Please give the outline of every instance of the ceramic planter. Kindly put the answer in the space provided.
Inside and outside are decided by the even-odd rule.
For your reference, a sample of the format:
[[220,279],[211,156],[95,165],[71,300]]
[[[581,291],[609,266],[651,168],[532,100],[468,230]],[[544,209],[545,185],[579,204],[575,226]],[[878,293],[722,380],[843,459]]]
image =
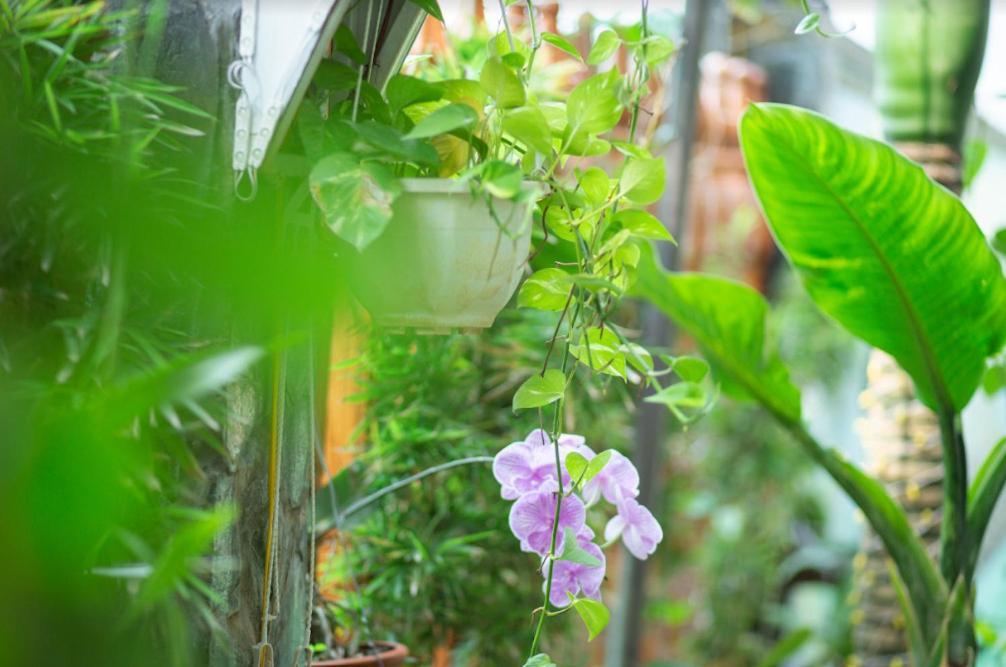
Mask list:
[[374,642],[374,645],[384,650],[374,655],[350,657],[331,660],[312,661],[312,667],[399,667],[404,664],[405,659],[408,655],[408,650],[404,645],[393,642]]
[[352,288],[378,325],[394,328],[414,328],[423,332],[437,333],[452,329],[476,329],[488,327],[513,294],[519,282],[529,250],[536,185],[529,183],[524,186],[526,196],[519,202],[493,198],[481,192],[472,192],[470,184],[448,179],[402,179],[403,192],[394,202],[392,218],[383,234],[355,259]]

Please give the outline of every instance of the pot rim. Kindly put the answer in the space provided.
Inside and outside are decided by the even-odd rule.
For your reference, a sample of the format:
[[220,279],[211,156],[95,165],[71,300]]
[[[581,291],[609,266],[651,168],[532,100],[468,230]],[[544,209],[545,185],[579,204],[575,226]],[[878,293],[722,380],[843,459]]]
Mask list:
[[350,665],[356,665],[371,664],[363,661],[370,661],[376,665],[380,665],[382,661],[376,660],[379,656],[381,660],[385,661],[404,658],[408,656],[408,648],[403,644],[397,642],[376,640],[373,644],[387,647],[388,650],[382,652],[376,655],[364,656],[355,656],[330,660],[324,660],[316,661],[312,660],[311,667],[340,667]]
[[[471,191],[468,182],[453,178],[430,178],[404,177],[398,179],[405,192],[423,194],[449,194],[462,193],[467,194]],[[526,194],[539,189],[539,185],[537,181],[525,179],[522,183],[522,189]]]

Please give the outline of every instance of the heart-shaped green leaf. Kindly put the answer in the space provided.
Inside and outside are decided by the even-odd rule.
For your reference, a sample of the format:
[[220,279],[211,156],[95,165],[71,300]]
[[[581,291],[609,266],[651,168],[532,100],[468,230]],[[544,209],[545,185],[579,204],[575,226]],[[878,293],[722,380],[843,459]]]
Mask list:
[[612,219],[623,228],[629,230],[632,235],[637,237],[671,242],[676,244],[673,238],[661,221],[651,214],[643,210],[637,209],[626,209],[619,211]]
[[567,130],[575,140],[576,136],[601,134],[614,128],[621,116],[622,108],[617,95],[617,69],[612,71],[592,76],[579,83],[571,92],[567,100]]
[[565,527],[564,532],[565,538],[563,542],[563,552],[556,560],[563,560],[589,567],[596,567],[601,565],[601,561],[585,550],[578,544],[576,532],[571,527]]
[[475,125],[478,121],[478,114],[467,104],[452,103],[437,109],[420,120],[404,138],[409,139],[422,139],[436,136]]
[[573,44],[563,37],[554,33],[544,32],[541,35],[542,40],[572,56],[578,60],[582,61],[582,58],[579,52]]
[[606,29],[599,34],[596,40],[591,48],[587,58],[587,64],[592,65],[597,65],[605,61],[615,53],[621,44],[621,40],[615,31],[610,29]]
[[620,195],[637,205],[649,205],[659,200],[665,188],[666,174],[663,158],[643,159],[634,158],[627,161],[623,170],[620,183]]
[[505,64],[501,59],[491,58],[484,63],[480,76],[480,83],[487,93],[495,99],[497,105],[501,108],[506,109],[519,107],[525,104],[526,94],[524,86],[516,72]]
[[577,343],[569,346],[569,353],[579,361],[593,370],[617,376],[625,380],[626,364],[625,355],[621,348],[621,343],[617,335],[607,328],[591,327]]
[[547,268],[537,271],[524,281],[520,289],[517,302],[519,307],[527,307],[541,310],[558,311],[564,308],[569,298],[570,290],[573,284],[571,276],[566,272],[556,268]]
[[549,369],[542,375],[536,374],[527,379],[517,390],[513,399],[513,410],[541,407],[561,399],[565,390],[565,377],[561,371],[556,369]]
[[588,631],[588,641],[591,641],[601,633],[607,625],[610,619],[610,613],[604,604],[599,601],[585,598],[576,598],[571,603],[581,618]]
[[503,130],[515,138],[539,153],[550,155],[552,151],[552,135],[545,117],[539,108],[531,106],[525,106],[508,111],[503,119]]
[[379,164],[361,164],[356,156],[346,153],[338,153],[326,157],[319,161],[312,170],[309,177],[310,190],[314,200],[323,213],[326,223],[335,234],[361,251],[381,235],[392,216],[392,205],[401,190],[401,186],[391,173]]

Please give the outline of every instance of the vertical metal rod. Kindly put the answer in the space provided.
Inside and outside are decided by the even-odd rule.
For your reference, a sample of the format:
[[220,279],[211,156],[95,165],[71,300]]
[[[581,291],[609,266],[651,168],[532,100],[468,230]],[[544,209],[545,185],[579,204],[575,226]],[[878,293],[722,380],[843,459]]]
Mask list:
[[[658,207],[658,216],[681,243],[688,209],[689,168],[696,126],[699,79],[699,61],[703,53],[703,39],[713,3],[709,0],[687,0],[684,27],[685,44],[675,66],[670,117],[674,128],[674,139],[666,154],[668,170],[668,189]],[[622,558],[620,600],[609,631],[605,654],[605,667],[634,667],[639,664],[639,648],[642,625],[642,613],[646,602],[645,589],[646,562],[635,559],[623,547]],[[666,433],[666,408],[658,404],[641,403],[635,429],[634,462],[640,474],[640,502],[660,512],[655,503],[659,498],[661,449]],[[672,332],[668,321],[652,305],[642,304],[643,341],[648,345],[663,346],[670,342]],[[666,267],[676,268],[680,251],[671,244],[664,244],[662,259]]]

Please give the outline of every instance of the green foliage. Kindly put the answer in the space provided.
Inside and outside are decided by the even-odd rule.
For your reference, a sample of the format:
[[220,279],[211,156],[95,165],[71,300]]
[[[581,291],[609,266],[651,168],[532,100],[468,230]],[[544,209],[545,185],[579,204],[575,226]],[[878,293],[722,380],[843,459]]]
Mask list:
[[753,398],[790,430],[808,455],[826,470],[861,509],[886,546],[911,594],[920,621],[931,640],[939,626],[946,596],[946,588],[903,512],[878,483],[832,451],[823,449],[804,429],[800,420],[799,392],[789,381],[787,371],[775,355],[767,354],[764,348],[764,333],[767,305],[762,297],[751,288],[725,279],[697,274],[664,274],[651,261],[642,265],[639,283],[640,291],[696,340],[725,390],[736,396]]
[[[452,638],[459,654],[476,656],[480,664],[522,664],[524,644],[513,640],[527,631],[528,610],[540,603],[540,578],[528,576],[527,556],[514,549],[506,513],[499,504],[499,487],[485,464],[456,468],[382,498],[377,509],[352,528],[349,569],[359,581],[371,631],[378,637],[389,633],[406,642],[422,663],[438,645]],[[541,366],[545,352],[540,343],[553,327],[546,312],[504,310],[495,326],[481,337],[451,336],[380,335],[372,338],[358,371],[362,381],[360,400],[368,401],[368,413],[360,431],[367,445],[355,476],[363,488],[344,491],[355,496],[374,491],[426,467],[465,456],[495,453],[503,443],[518,439],[538,423],[533,411],[512,416],[510,396],[524,378],[525,368]],[[599,442],[624,446],[631,416],[625,409],[626,393],[615,386],[602,395],[573,397],[579,428],[589,429]],[[557,622],[552,638],[557,642],[573,629]],[[362,632],[348,599],[345,620]]]
[[726,279],[698,274],[663,274],[656,265],[651,251],[646,251],[641,265],[637,290],[666,313],[697,341],[726,393],[737,398],[752,398],[764,403],[775,413],[790,421],[798,421],[801,414],[799,390],[790,382],[786,368],[776,355],[766,350],[765,337],[765,320],[768,307],[762,296],[748,286]]
[[518,388],[513,397],[513,411],[524,409],[541,407],[560,400],[564,394],[566,386],[566,380],[562,372],[556,369],[549,369],[540,375],[533,375]]
[[[978,386],[987,357],[1002,348],[1006,326],[1006,284],[997,261],[973,219],[957,198],[932,184],[922,171],[885,144],[847,133],[814,113],[783,106],[752,106],[741,121],[740,133],[750,177],[773,232],[817,305],[855,335],[893,355],[913,378],[923,401],[943,411],[962,409]],[[926,251],[925,270],[920,270],[919,256]]]
[[597,637],[604,629],[607,625],[610,619],[610,613],[604,604],[599,601],[585,598],[579,598],[572,601],[571,604],[583,621],[588,631],[588,642]]

